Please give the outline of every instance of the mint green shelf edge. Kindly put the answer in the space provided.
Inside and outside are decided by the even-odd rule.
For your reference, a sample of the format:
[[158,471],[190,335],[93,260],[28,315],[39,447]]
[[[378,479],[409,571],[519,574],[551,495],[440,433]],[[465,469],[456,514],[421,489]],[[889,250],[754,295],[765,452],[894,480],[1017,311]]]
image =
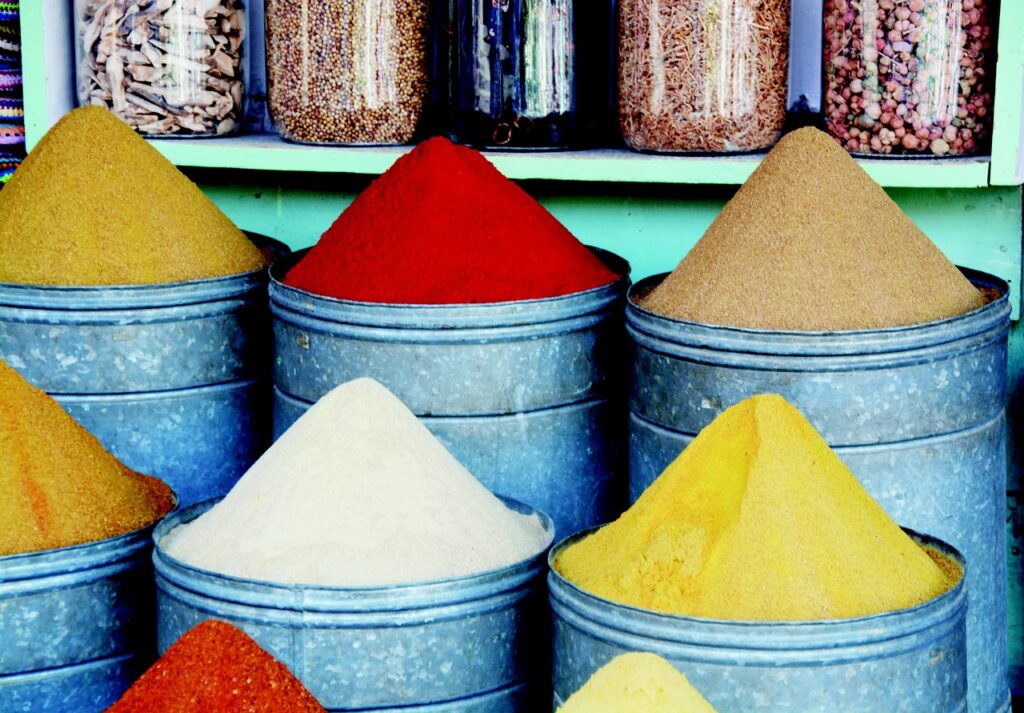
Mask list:
[[[489,152],[488,157],[506,176],[519,180],[539,179],[561,181],[690,184],[742,184],[760,162],[761,156],[700,157],[658,156],[641,154],[622,149],[597,149],[584,151],[540,153],[533,154]],[[192,140],[155,140],[150,143],[178,166],[366,174],[379,174],[409,149],[403,148],[349,148],[301,146],[287,143],[273,136],[242,136],[214,141]],[[988,160],[965,159],[950,161],[862,161],[862,165],[877,182],[890,187],[980,187],[988,184]]]

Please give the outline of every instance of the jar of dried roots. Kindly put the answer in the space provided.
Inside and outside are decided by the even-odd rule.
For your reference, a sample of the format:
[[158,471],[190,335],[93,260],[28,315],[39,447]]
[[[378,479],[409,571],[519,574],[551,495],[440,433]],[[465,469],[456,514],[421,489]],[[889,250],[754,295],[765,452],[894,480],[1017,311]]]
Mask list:
[[283,139],[305,143],[356,145],[409,144],[421,122],[427,98],[427,61],[429,0],[265,0],[268,95],[271,118]]
[[991,129],[996,45],[995,30],[996,0],[824,0],[824,109],[829,132],[851,153],[875,155],[919,155],[935,157],[975,154],[987,150]]
[[247,20],[243,0],[74,0],[77,29],[77,70],[79,103],[105,106],[141,133],[152,137],[222,136],[239,130],[243,118],[247,64]]
[[624,139],[633,149],[662,152],[740,152],[767,149],[780,138],[786,112],[791,0],[618,0],[618,93],[620,125]]

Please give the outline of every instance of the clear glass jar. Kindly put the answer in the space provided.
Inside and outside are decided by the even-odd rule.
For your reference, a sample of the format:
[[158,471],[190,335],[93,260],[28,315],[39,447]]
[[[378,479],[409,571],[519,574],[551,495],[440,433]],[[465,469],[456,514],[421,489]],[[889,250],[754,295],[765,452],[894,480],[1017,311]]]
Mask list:
[[618,87],[620,128],[627,144],[636,150],[667,152],[738,152],[767,149],[780,138],[786,114],[790,20],[790,0],[618,0]]
[[482,147],[509,149],[550,149],[571,147],[576,141],[577,99],[577,27],[574,0],[446,0],[447,16],[439,23],[437,44],[447,81],[447,96],[440,99],[447,103],[448,129],[453,141]]
[[129,2],[122,0],[76,0],[78,100],[81,105],[95,104],[109,109],[142,134],[154,137],[180,136],[184,137],[217,136],[233,133],[241,127],[244,109],[247,50],[247,21],[243,0],[157,0]]
[[265,0],[268,94],[271,117],[281,137],[294,142],[326,144],[404,144],[411,141],[421,120],[427,98],[427,60],[429,0]]
[[824,0],[824,109],[829,133],[849,151],[856,154],[950,156],[978,153],[987,149],[991,125],[995,59],[994,0]]

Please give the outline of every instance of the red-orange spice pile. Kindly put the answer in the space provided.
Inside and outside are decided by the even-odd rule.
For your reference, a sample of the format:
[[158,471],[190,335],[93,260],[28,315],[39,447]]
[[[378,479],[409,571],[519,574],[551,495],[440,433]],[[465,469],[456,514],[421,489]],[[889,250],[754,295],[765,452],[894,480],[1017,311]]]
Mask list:
[[107,539],[147,527],[161,518],[174,507],[174,496],[170,488],[159,479],[132,471],[121,463],[91,434],[80,425],[50,396],[30,384],[14,369],[0,360],[0,556],[47,550]]
[[192,712],[243,713],[261,713],[322,712],[326,711],[294,675],[241,630],[226,622],[210,620],[200,624],[181,637],[114,705],[107,709],[107,713],[182,713]]

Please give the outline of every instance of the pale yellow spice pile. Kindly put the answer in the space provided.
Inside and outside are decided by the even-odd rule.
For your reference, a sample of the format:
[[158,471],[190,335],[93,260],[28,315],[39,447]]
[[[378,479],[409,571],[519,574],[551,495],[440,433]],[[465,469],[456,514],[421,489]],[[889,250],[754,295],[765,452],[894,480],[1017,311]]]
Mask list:
[[60,120],[35,147],[0,194],[0,282],[60,286],[155,284],[224,276],[256,270],[267,264],[263,254],[189,179],[131,129],[104,108],[92,106],[75,109]]
[[764,329],[822,331],[879,328],[917,324],[956,316],[982,306],[987,300],[837,143],[817,129],[803,128],[785,136],[729,202],[692,250],[660,285],[639,301],[644,308],[665,316],[700,323]]
[[172,490],[159,479],[134,472],[123,465],[49,396],[31,385],[5,363],[0,360],[0,556],[51,549],[105,539],[136,530],[153,523],[172,509],[174,502]]
[[915,606],[946,592],[963,575],[953,562],[933,562],[940,555],[918,546],[877,504],[801,413],[778,395],[760,395],[729,408],[704,429],[624,515],[562,552],[554,564],[559,573],[585,590],[620,603],[671,614],[728,620],[809,621],[857,617]]
[[633,652],[618,656],[600,669],[559,709],[558,713],[714,713],[714,709],[689,682],[686,677],[663,658],[654,654]]

